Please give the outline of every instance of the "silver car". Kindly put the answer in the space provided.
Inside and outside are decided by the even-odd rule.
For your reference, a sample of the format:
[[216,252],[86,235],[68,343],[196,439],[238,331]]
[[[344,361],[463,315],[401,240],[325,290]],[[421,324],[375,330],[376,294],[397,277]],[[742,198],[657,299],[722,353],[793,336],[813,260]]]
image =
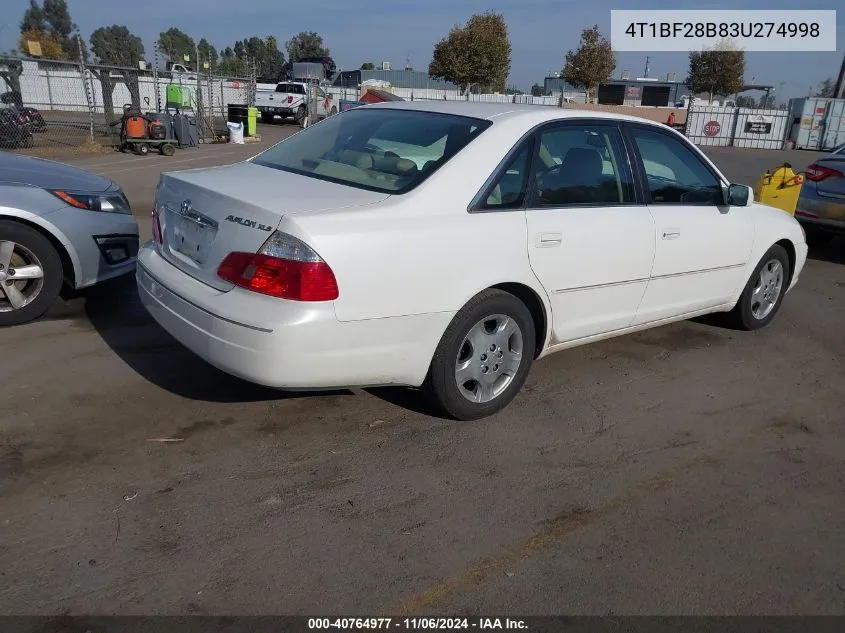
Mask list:
[[79,289],[134,271],[139,244],[138,226],[123,190],[109,179],[66,164],[0,151],[0,326],[16,325],[39,318],[52,306],[65,284],[70,288]]
[[824,245],[836,234],[845,235],[845,144],[843,144],[809,166],[805,173],[805,181],[802,186],[796,210],[795,216],[805,229],[808,243],[812,245]]

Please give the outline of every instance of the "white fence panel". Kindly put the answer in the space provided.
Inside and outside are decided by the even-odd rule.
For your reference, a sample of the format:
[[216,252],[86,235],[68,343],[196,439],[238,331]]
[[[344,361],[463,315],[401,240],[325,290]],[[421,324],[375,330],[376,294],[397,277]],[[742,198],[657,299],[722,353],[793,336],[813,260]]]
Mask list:
[[733,141],[733,146],[738,147],[760,149],[782,149],[787,132],[789,119],[788,111],[780,110],[738,108]]
[[730,146],[736,118],[736,108],[716,106],[692,106],[688,112],[686,127],[686,136],[697,145],[708,146]]

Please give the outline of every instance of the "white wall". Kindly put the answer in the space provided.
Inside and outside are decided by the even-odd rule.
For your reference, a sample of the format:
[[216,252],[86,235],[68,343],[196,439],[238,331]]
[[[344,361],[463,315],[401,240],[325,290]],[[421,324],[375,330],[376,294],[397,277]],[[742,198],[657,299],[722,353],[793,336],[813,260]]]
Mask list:
[[[24,60],[23,73],[20,78],[22,98],[25,105],[44,110],[77,111],[88,112],[88,104],[81,74],[77,68],[71,65],[59,70],[40,69],[38,63]],[[247,100],[247,81],[236,82],[223,78],[212,77],[208,80],[201,76],[200,83],[204,101],[208,103],[210,95],[214,115],[224,115],[227,103],[245,104]],[[138,79],[142,108],[156,108],[156,91],[154,79],[150,73],[143,73]],[[130,92],[120,76],[114,76],[115,86],[112,99],[116,112],[120,112],[124,104],[131,102]],[[93,73],[89,73],[88,88],[92,90],[95,112],[104,113],[101,81]],[[164,105],[166,87],[172,80],[162,77],[158,81],[159,94]],[[0,78],[0,92],[5,92],[11,88]],[[194,93],[197,85],[192,82],[187,85]],[[149,99],[149,107],[144,99]]]

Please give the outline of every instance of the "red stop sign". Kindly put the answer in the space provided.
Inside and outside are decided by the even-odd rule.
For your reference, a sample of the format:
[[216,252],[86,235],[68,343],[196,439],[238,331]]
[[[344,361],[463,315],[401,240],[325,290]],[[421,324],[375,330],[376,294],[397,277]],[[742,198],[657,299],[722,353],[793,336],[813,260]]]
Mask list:
[[234,89],[238,89],[240,84],[239,85],[239,81],[233,81],[233,87]]
[[711,120],[706,123],[703,128],[705,136],[709,137],[713,137],[719,134],[721,127],[719,121]]

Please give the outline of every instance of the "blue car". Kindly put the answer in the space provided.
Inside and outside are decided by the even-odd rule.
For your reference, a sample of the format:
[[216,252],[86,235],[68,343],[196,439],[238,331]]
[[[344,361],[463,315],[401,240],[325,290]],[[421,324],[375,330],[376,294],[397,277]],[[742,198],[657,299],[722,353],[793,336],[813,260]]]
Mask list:
[[833,150],[823,158],[807,167],[795,214],[796,219],[802,224],[807,235],[807,242],[811,245],[822,245],[828,242],[837,234],[845,234],[845,143]]
[[64,285],[74,289],[81,289],[134,271],[139,244],[138,226],[122,188],[107,178],[66,164],[0,151],[0,326],[18,325],[39,318],[54,304]]

